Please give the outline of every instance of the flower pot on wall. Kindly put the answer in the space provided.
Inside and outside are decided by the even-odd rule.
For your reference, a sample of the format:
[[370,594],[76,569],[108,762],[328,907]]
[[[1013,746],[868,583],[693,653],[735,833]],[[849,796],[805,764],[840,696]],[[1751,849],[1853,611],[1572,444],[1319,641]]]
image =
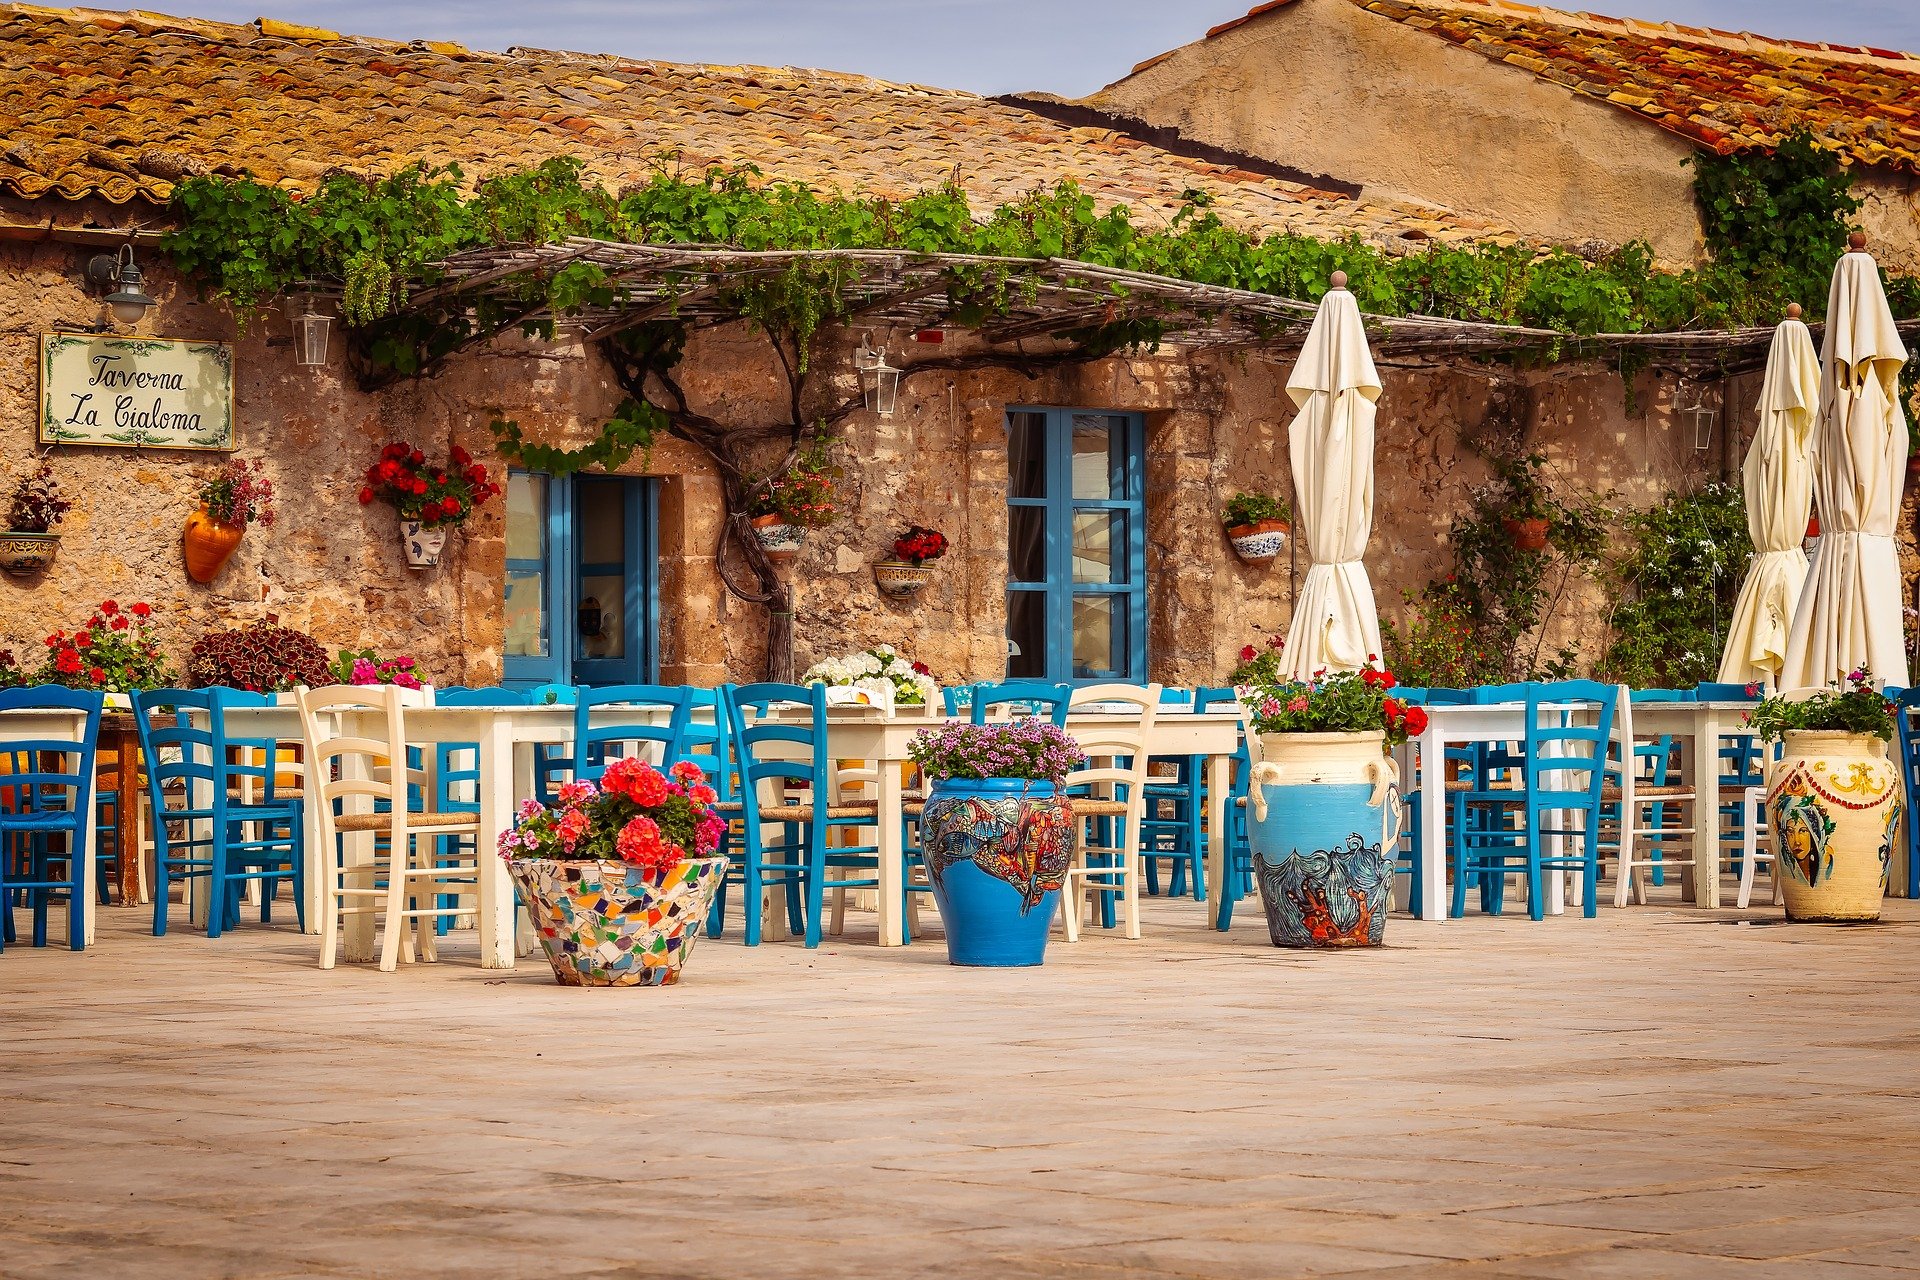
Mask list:
[[884,560],[874,563],[873,570],[877,586],[882,593],[890,597],[903,598],[913,596],[929,582],[933,571],[931,566],[896,560]]
[[0,534],[0,569],[11,574],[21,575],[44,571],[53,561],[59,545],[60,535],[48,532],[7,531]]
[[1340,948],[1382,945],[1394,872],[1401,817],[1395,766],[1383,753],[1384,734],[1373,732],[1260,734],[1261,761],[1251,771],[1248,832],[1253,864],[1274,945],[1293,948]]
[[663,986],[677,983],[685,961],[706,922],[713,897],[728,868],[727,858],[691,859],[657,871],[611,861],[561,861],[542,859],[510,859],[508,865],[559,984],[577,986]]
[[1244,563],[1255,565],[1269,564],[1284,550],[1291,525],[1284,520],[1262,520],[1255,524],[1229,527],[1226,532],[1235,554]]
[[805,527],[788,523],[781,516],[771,514],[753,517],[750,522],[753,531],[768,559],[775,564],[786,564],[797,558],[804,544],[807,531]]
[[219,573],[240,543],[246,531],[245,523],[231,524],[214,519],[203,507],[188,516],[183,535],[183,548],[187,573],[193,581],[204,584],[212,581]]
[[402,520],[401,525],[402,540],[407,554],[409,566],[415,568],[427,568],[437,566],[448,536],[448,530],[444,527],[427,528],[420,521]]
[[1504,519],[1502,525],[1516,549],[1529,552],[1537,552],[1546,549],[1549,539],[1550,521],[1544,518]]
[[1887,744],[1875,735],[1830,731],[1789,731],[1785,735],[1783,756],[1771,769],[1766,805],[1776,861],[1775,871],[1784,891],[1786,916],[1794,921],[1873,921],[1879,918],[1887,884],[1892,852],[1902,813],[1898,767],[1887,757]]
[[978,967],[1027,967],[1041,964],[1072,847],[1074,820],[1052,783],[1013,779],[938,779],[930,789],[920,825],[924,860],[945,931],[951,964]]

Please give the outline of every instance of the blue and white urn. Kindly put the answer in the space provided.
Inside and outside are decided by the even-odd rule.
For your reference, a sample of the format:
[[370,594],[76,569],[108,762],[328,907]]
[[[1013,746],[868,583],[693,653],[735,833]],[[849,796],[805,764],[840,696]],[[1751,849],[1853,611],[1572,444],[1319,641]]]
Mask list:
[[1261,758],[1250,774],[1248,830],[1253,866],[1275,946],[1296,948],[1340,948],[1382,945],[1402,820],[1397,767],[1384,753],[1383,732],[1354,732],[1263,734],[1258,738]]
[[921,846],[934,897],[946,931],[950,962],[958,966],[1019,967],[1041,965],[1072,848],[1075,826],[1069,806],[1050,781],[950,778],[933,782],[920,821]]

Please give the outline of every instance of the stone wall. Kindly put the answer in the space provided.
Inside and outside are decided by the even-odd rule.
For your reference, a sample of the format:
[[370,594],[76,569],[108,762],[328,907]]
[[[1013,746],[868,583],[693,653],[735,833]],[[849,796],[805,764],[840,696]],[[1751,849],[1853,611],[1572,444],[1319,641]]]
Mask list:
[[[271,314],[239,333],[225,309],[200,303],[147,254],[149,289],[163,302],[138,328],[149,335],[235,341],[237,426],[242,453],[262,458],[280,493],[280,522],[253,530],[212,586],[191,584],[180,563],[180,532],[198,482],[218,465],[212,455],[62,447],[54,464],[75,502],[55,565],[43,578],[0,578],[0,643],[37,662],[46,632],[76,625],[101,598],[152,601],[169,651],[179,658],[201,632],[273,614],[329,644],[413,652],[438,684],[491,682],[500,672],[504,510],[496,501],[453,538],[439,569],[408,570],[391,510],[356,503],[361,474],[385,440],[402,436],[437,454],[458,442],[482,459],[492,458],[487,424],[497,412],[518,419],[532,439],[584,444],[620,399],[602,363],[576,346],[549,349],[512,340],[454,360],[436,377],[366,395],[347,376],[338,339],[327,368],[296,367],[283,317]],[[1255,356],[1161,356],[1069,366],[1035,378],[1000,370],[932,373],[909,380],[893,419],[855,413],[845,428],[851,516],[815,534],[787,577],[795,585],[795,669],[829,654],[890,640],[950,679],[999,677],[1004,669],[1006,532],[1004,414],[1009,405],[1054,405],[1136,411],[1147,417],[1148,569],[1152,676],[1167,682],[1217,682],[1242,643],[1285,626],[1306,552],[1259,570],[1235,562],[1216,522],[1220,504],[1238,488],[1287,491],[1285,365]],[[1389,368],[1379,421],[1375,537],[1367,560],[1385,613],[1445,564],[1447,523],[1483,470],[1458,442],[1486,411],[1489,372]],[[1618,377],[1595,367],[1526,373],[1529,437],[1562,482],[1641,504],[1738,459],[1738,449],[1698,451],[1668,411],[1672,386],[1646,379],[1643,417],[1628,416]],[[758,676],[764,660],[765,613],[725,593],[713,561],[720,528],[718,477],[702,453],[668,439],[624,470],[660,476],[662,676],[700,683]],[[32,465],[38,334],[101,316],[79,277],[88,252],[68,244],[1,245],[0,420],[13,425],[0,476],[9,482]],[[694,408],[730,422],[779,422],[786,393],[763,340],[736,326],[695,337],[681,372]],[[909,521],[940,527],[955,543],[924,593],[903,604],[879,596],[869,567]],[[823,399],[853,394],[848,345],[826,342],[815,358]],[[1591,640],[1592,597],[1581,597],[1565,632]],[[896,333],[890,351],[927,352]],[[1743,395],[1735,426],[1752,418]]]

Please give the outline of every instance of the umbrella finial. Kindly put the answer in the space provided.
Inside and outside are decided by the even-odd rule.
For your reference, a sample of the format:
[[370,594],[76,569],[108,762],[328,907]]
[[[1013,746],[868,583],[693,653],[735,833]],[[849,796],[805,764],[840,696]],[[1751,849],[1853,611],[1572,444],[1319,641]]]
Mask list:
[[1866,232],[1856,230],[1849,234],[1848,242],[1851,251],[1858,252],[1865,250],[1867,241]]
[[1342,270],[1335,270],[1330,277],[1330,289],[1346,289],[1348,279],[1347,273]]
[[1799,303],[1789,303],[1785,310],[1785,315],[1788,320],[1796,320],[1800,318],[1803,309]]

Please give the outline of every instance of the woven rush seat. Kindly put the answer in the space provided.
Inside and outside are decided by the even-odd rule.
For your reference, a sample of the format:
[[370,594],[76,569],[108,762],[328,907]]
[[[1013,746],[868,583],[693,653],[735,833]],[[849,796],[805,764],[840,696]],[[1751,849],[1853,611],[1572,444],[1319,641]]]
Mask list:
[[[1635,784],[1634,793],[1636,800],[1659,798],[1688,797],[1694,795],[1694,790],[1691,786],[1680,784]],[[1602,789],[1602,801],[1619,801],[1622,797],[1622,788],[1613,784],[1606,784]]]
[[1448,793],[1464,793],[1477,791],[1492,792],[1512,792],[1517,794],[1520,789],[1518,783],[1504,780],[1486,784],[1481,784],[1465,780],[1448,779],[1445,784],[1445,788]]
[[[762,806],[759,811],[760,819],[768,822],[813,821],[815,807],[809,804],[786,804],[774,806]],[[878,803],[869,801],[832,805],[827,806],[827,817],[832,818],[853,818],[877,815]],[[726,814],[743,812],[741,802],[723,802],[712,806],[716,811]]]
[[[480,816],[476,813],[437,812],[407,812],[405,819],[407,827],[412,830],[434,827],[478,827]],[[391,828],[394,814],[386,813],[361,813],[335,816],[333,824],[337,831],[385,831]]]
[[275,803],[281,801],[304,798],[304,790],[299,788],[278,788],[270,800],[262,795],[256,795],[250,800],[246,800],[241,789],[229,787],[227,794],[229,800],[258,804]]
[[1127,802],[1086,797],[1069,797],[1066,801],[1075,816],[1126,816],[1129,808]]

